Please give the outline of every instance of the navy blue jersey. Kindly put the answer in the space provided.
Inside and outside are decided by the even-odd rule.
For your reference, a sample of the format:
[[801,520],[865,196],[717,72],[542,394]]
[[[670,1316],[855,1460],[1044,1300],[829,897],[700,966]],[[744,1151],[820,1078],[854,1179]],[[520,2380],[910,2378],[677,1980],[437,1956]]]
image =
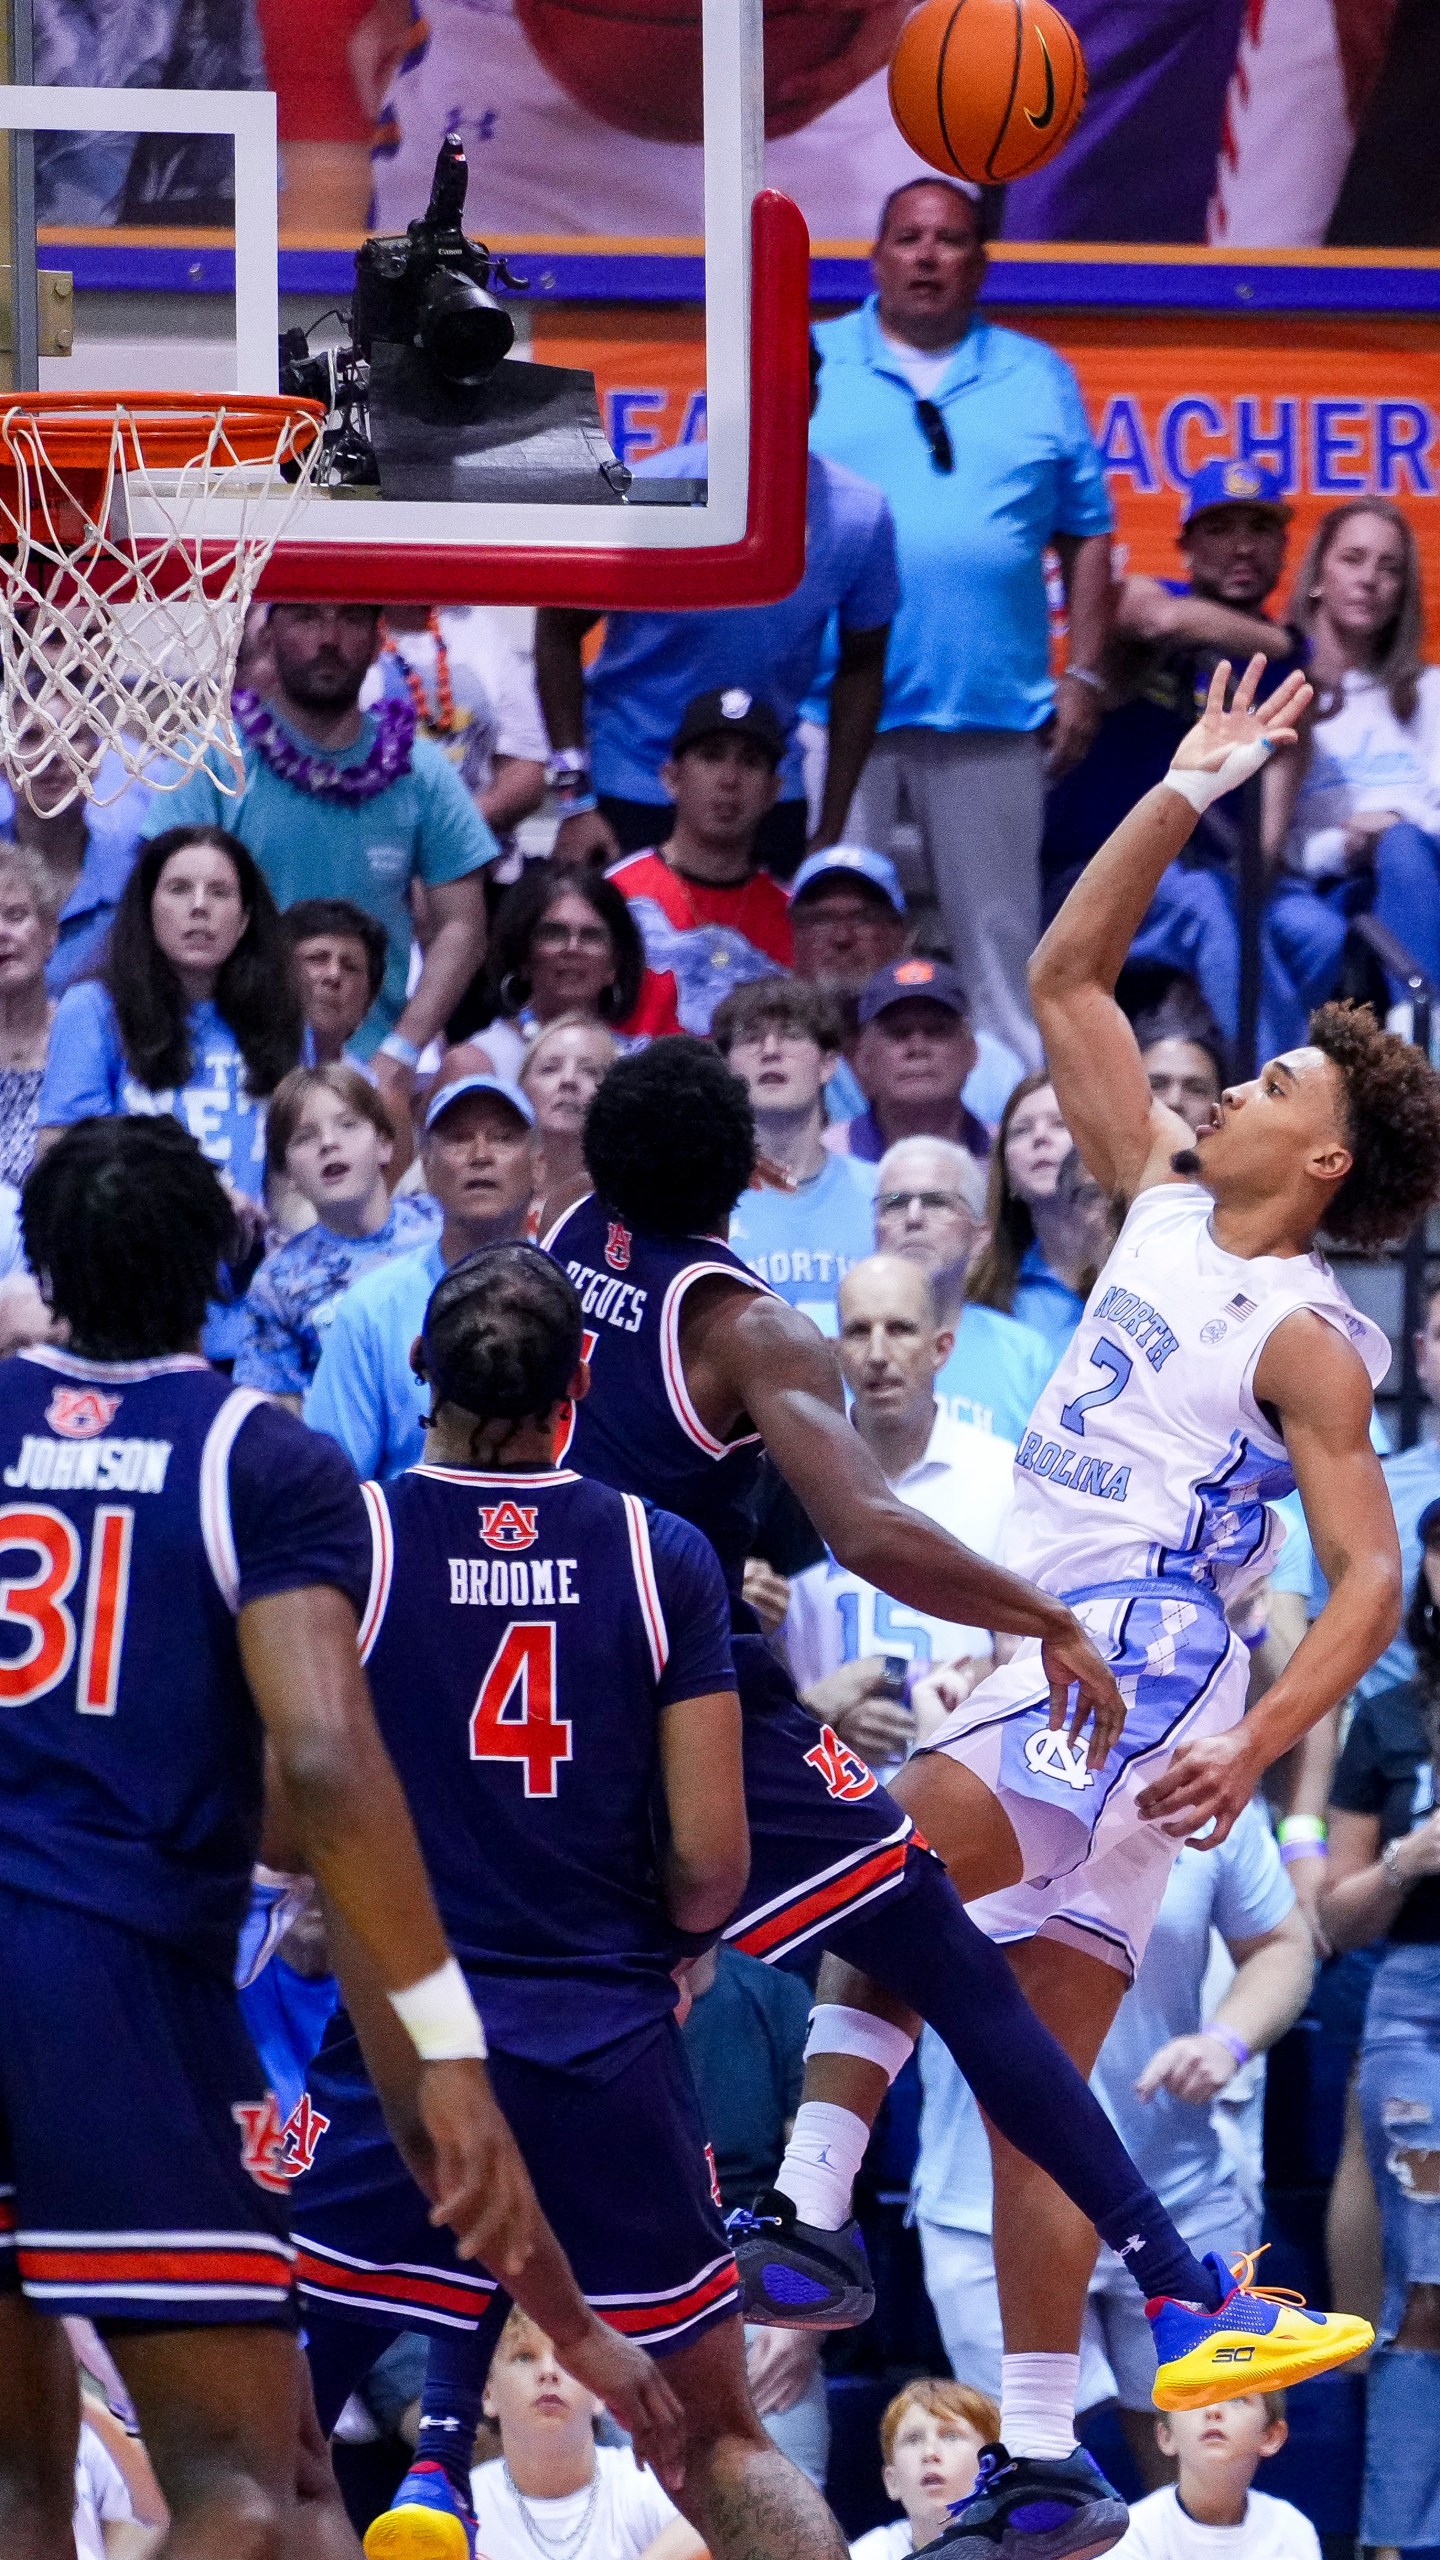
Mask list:
[[366,1485],[376,1560],[361,1642],[381,1730],[409,1801],[448,1939],[472,1980],[491,2041],[519,2057],[556,2064],[594,2055],[673,2010],[674,1933],[660,1898],[655,1826],[659,1713],[670,1703],[734,1688],[727,1595],[713,1553],[687,1524],[571,1472],[480,1472],[421,1465],[385,1487]]
[[753,1534],[753,1508],[763,1447],[755,1432],[725,1444],[708,1431],[688,1397],[679,1348],[680,1315],[686,1291],[698,1280],[721,1273],[756,1291],[765,1287],[728,1246],[712,1238],[667,1239],[631,1230],[592,1193],[565,1215],[544,1240],[581,1294],[591,1372],[591,1392],[577,1408],[569,1453],[585,1475],[662,1504],[699,1528],[719,1555],[732,1596],[738,1595]]
[[234,1618],[249,1601],[313,1584],[335,1585],[362,1608],[371,1569],[366,1517],[353,1471],[334,1444],[193,1356],[104,1365],[43,1348],[0,1363],[0,1840],[0,1883],[109,1918],[231,1972],[262,1817],[263,1732],[243,1675]]

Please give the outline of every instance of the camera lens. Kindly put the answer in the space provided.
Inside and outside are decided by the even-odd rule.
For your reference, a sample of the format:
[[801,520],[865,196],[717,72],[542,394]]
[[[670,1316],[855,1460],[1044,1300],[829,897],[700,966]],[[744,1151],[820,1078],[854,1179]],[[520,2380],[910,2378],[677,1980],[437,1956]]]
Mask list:
[[435,373],[456,387],[471,388],[486,382],[514,343],[514,326],[507,313],[490,304],[473,281],[462,273],[442,270],[430,277],[421,298],[416,340]]

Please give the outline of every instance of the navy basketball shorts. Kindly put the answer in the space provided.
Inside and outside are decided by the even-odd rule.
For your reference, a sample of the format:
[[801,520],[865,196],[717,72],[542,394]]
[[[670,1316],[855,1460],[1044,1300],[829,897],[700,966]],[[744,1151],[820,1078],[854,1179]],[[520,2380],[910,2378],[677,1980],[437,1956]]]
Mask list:
[[751,1869],[745,1897],[723,1936],[742,1953],[775,1964],[831,1932],[880,1899],[903,1893],[918,1859],[931,1855],[920,1833],[859,1756],[801,1706],[789,1675],[763,1638],[737,1633],[733,1638],[737,1685],[743,1712],[744,1784],[751,1843]]
[[284,2129],[244,2026],[233,1985],[167,1946],[99,1916],[0,1887],[0,2289],[22,2292],[46,2312],[167,2325],[294,2324],[293,2251],[288,2238]]
[[[713,2165],[678,2029],[666,2020],[618,2064],[587,2068],[540,2065],[492,2049],[489,2068],[495,2095],[520,2148],[540,2203],[591,2306],[603,2320],[658,2356],[684,2346],[739,2308],[738,2275],[721,2220]],[[460,2258],[449,2230],[431,2227],[428,2203],[392,2143],[349,2021],[342,2013],[332,2023],[309,2075],[313,2164],[297,2182],[292,2201],[302,2302],[341,2315],[440,2334],[478,2327],[504,2292],[478,2264]]]

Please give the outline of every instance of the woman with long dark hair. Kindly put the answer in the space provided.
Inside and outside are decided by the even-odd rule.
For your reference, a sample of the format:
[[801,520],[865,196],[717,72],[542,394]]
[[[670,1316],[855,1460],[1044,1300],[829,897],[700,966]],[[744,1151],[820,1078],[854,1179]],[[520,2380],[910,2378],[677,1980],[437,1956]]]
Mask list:
[[[188,1129],[231,1191],[248,1237],[258,1237],[265,1180],[265,1103],[281,1079],[300,1059],[303,1022],[290,948],[266,884],[247,848],[220,828],[184,827],[164,831],[142,849],[117,908],[99,975],[68,988],[57,1009],[37,1115],[42,1149],[65,1127],[87,1117],[170,1112]],[[230,1327],[217,1319],[205,1338],[212,1357],[231,1350]]]
[[560,872],[536,864],[507,895],[497,912],[489,949],[483,999],[471,1023],[457,1026],[468,1043],[484,1050],[496,1073],[516,1081],[528,1046],[540,1030],[563,1014],[581,1014],[601,1023],[625,1046],[679,1029],[673,976],[648,970],[642,941],[627,901],[611,882],[592,872]]
[[1434,2458],[1436,2413],[1440,2408],[1440,1880],[1440,1501],[1431,1501],[1417,1524],[1422,1556],[1405,1623],[1416,1666],[1413,1680],[1360,1698],[1332,1783],[1326,1883],[1319,1900],[1319,1922],[1336,1951],[1379,1944],[1381,1951],[1367,2006],[1357,2086],[1367,2150],[1381,2209],[1385,2282],[1377,2348],[1368,2376],[1366,2465],[1359,2535],[1366,2544],[1424,2548],[1440,2542],[1440,2494]]
[[1115,1230],[1102,1195],[1080,1165],[1047,1074],[1042,1070],[1023,1078],[1006,1101],[990,1162],[986,1244],[977,1256],[967,1284],[966,1299],[1014,1317],[1042,1335],[1057,1361],[1075,1330],[1097,1271],[1109,1252]]
[[1283,849],[1286,868],[1308,880],[1328,906],[1345,916],[1367,907],[1392,928],[1433,979],[1440,976],[1440,668],[1424,664],[1424,598],[1418,544],[1403,511],[1387,500],[1366,497],[1332,510],[1322,519],[1298,570],[1288,618],[1310,644],[1307,670],[1317,694],[1302,743],[1294,803]]

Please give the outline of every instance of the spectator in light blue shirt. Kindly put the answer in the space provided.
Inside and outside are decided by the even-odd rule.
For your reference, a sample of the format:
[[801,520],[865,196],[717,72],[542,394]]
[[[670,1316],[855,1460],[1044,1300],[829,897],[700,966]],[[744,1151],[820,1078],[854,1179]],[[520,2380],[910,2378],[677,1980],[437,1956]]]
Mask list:
[[523,1237],[535,1180],[534,1109],[521,1090],[489,1075],[464,1075],[437,1088],[428,1105],[421,1151],[425,1180],[443,1220],[439,1236],[425,1248],[402,1255],[356,1281],[336,1307],[302,1408],[305,1421],[338,1441],[362,1478],[390,1479],[420,1460],[428,1392],[410,1368],[411,1347],[422,1329],[428,1298],[447,1268],[485,1245]]
[[878,1167],[875,1212],[875,1250],[916,1262],[931,1275],[940,1322],[955,1333],[954,1347],[934,1383],[937,1402],[950,1417],[1018,1444],[1053,1365],[1044,1338],[1011,1317],[965,1302],[966,1276],[983,1233],[986,1190],[984,1171],[964,1149],[942,1139],[915,1137],[891,1148]]
[[761,1278],[832,1338],[837,1333],[837,1290],[848,1269],[871,1254],[875,1175],[871,1167],[825,1146],[824,1088],[840,1063],[842,1026],[836,1009],[820,991],[790,978],[759,979],[732,991],[718,1007],[711,1030],[717,1045],[751,1092],[759,1153],[795,1185],[788,1191],[768,1181],[745,1190],[732,1215],[729,1243]]
[[[1091,2082],[1132,2156],[1197,2254],[1211,2248],[1227,2260],[1257,2245],[1261,2201],[1244,2163],[1245,2141],[1223,2139],[1212,2108],[1223,2091],[1227,2114],[1255,2096],[1258,2075],[1245,2069],[1291,2026],[1304,2007],[1315,1969],[1311,1942],[1261,1805],[1252,1802],[1219,1848],[1179,1853],[1138,1972],[1101,2050]],[[1001,2343],[992,2254],[990,2157],[980,2113],[943,2044],[927,2029],[920,2048],[924,2100],[914,2198],[931,2298],[953,2366],[986,2388],[998,2388]],[[1079,2408],[1118,2396],[1127,2438],[1149,2486],[1158,2486],[1151,2401],[1156,2361],[1143,2305],[1120,2259],[1103,2249],[1092,2281],[1081,2348]],[[1236,1966],[1221,1998],[1207,2000],[1214,1930]]]
[[[606,863],[664,842],[675,814],[658,779],[686,704],[722,686],[741,684],[772,705],[790,737],[779,801],[764,821],[756,856],[775,877],[788,881],[804,855],[808,832],[805,782],[795,733],[800,705],[814,683],[828,629],[838,633],[827,763],[815,841],[828,844],[843,835],[850,801],[876,732],[889,629],[900,595],[891,511],[871,479],[816,451],[808,464],[806,572],[795,593],[770,606],[673,613],[617,613],[607,617],[604,642],[588,675],[582,669],[581,642],[598,617],[586,610],[543,609],[536,624],[536,676],[567,814],[555,847],[562,862],[580,862],[598,854]],[[648,458],[634,467],[644,478],[705,478],[708,447],[697,443]],[[820,362],[812,340],[812,397]]]
[[1113,1206],[1077,1156],[1047,1076],[1037,1073],[1018,1083],[1005,1104],[991,1161],[985,1241],[975,1258],[967,1287],[973,1303],[1013,1317],[1043,1336],[1049,1348],[1051,1372],[1068,1347],[1095,1279],[1112,1250],[1118,1229]]
[[[58,999],[71,984],[99,969],[109,929],[140,844],[144,822],[154,803],[160,809],[159,827],[170,825],[168,794],[158,794],[147,781],[127,780],[119,755],[107,747],[93,775],[93,796],[79,800],[57,816],[42,816],[0,780],[0,833],[39,854],[55,883],[59,902],[58,934],[44,973],[51,997]],[[154,771],[177,771],[158,759]],[[41,796],[48,777],[37,777]]]
[[[1046,778],[1076,763],[1093,739],[1101,704],[1096,670],[1112,614],[1109,543],[1112,516],[1099,457],[1071,367],[1036,339],[976,319],[975,306],[986,268],[981,211],[969,192],[940,179],[919,178],[894,193],[883,208],[872,261],[877,291],[857,310],[817,330],[825,364],[812,437],[817,450],[882,487],[896,521],[902,594],[887,656],[879,741],[855,798],[852,832],[885,848],[903,801],[920,836],[954,961],[964,974],[977,1024],[1039,1064],[1024,975],[1039,923],[1039,855]],[[1044,557],[1052,547],[1059,557],[1069,619],[1069,666],[1057,689],[1051,679]]]

